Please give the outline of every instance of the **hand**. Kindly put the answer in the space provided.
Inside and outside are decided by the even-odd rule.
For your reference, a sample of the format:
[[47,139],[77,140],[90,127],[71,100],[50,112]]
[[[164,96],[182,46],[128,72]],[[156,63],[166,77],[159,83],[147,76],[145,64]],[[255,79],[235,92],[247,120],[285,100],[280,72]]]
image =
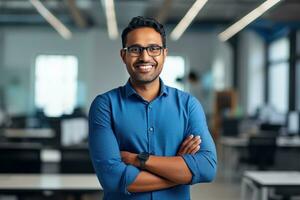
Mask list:
[[129,164],[137,167],[139,166],[139,162],[137,158],[137,154],[126,151],[122,151],[120,152],[121,154],[121,158],[124,163],[128,165],[129,165]]
[[201,140],[200,136],[189,135],[184,141],[181,145],[181,146],[177,154],[179,156],[181,156],[185,154],[192,154],[192,155],[199,151],[201,142]]

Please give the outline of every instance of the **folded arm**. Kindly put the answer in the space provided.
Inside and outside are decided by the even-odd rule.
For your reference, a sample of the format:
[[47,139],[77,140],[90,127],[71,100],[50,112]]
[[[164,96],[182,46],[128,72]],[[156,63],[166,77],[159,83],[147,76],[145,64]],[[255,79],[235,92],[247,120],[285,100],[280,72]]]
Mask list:
[[127,188],[129,192],[145,192],[159,190],[169,188],[177,185],[179,185],[175,183],[163,178],[146,171],[141,171],[132,184],[127,187],[129,188]]
[[[159,156],[155,156],[151,155],[147,161],[145,167],[146,170],[161,177],[163,177],[173,183],[180,184],[186,184],[190,183],[192,178],[192,174],[190,170],[184,160],[181,156],[185,154],[189,154],[193,155],[200,149],[200,145],[201,141],[200,137],[194,137],[191,135],[185,139],[180,148],[177,154],[179,156],[167,157]],[[129,152],[123,151],[121,153],[122,159],[125,163],[133,165],[139,167],[140,164],[137,158],[137,154]]]
[[[214,178],[216,174],[217,163],[217,159],[215,146],[207,126],[205,116],[201,106],[199,102],[198,102],[194,97],[190,99],[189,106],[189,116],[188,127],[187,131],[190,133],[196,133],[196,135],[201,135],[201,148],[197,150],[193,153],[180,153],[176,156],[171,157],[155,156],[150,156],[145,166],[146,170],[152,173],[165,178],[175,183],[180,184],[193,184],[203,182],[211,182]],[[125,156],[130,152],[122,152],[122,160],[126,163],[130,163],[139,168],[139,163],[133,160],[136,158],[136,154],[130,153],[132,163],[125,160],[129,156]],[[180,148],[179,152],[181,151],[185,151],[186,148]]]
[[140,171],[137,167],[125,163],[121,160],[121,156],[118,144],[114,133],[111,127],[110,110],[108,100],[102,96],[98,96],[92,104],[89,114],[89,145],[91,158],[98,178],[103,188],[106,192],[118,192],[130,195],[130,192],[141,192],[152,191],[172,187],[176,185],[170,181],[148,172]]

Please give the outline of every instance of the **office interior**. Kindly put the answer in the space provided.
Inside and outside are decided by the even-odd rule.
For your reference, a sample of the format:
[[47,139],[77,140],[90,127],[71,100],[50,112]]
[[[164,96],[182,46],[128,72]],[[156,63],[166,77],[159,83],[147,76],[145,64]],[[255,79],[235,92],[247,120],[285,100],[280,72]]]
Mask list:
[[[125,84],[129,77],[120,57],[121,41],[121,32],[133,16],[140,16],[152,17],[165,24],[168,54],[161,77],[166,84],[190,93],[198,99],[204,109],[209,129],[216,144],[218,155],[218,173],[214,183],[193,185],[191,195],[192,199],[241,199],[241,183],[246,172],[250,170],[255,171],[300,172],[300,1],[296,0],[200,0],[117,0],[113,1],[87,0],[0,0],[0,172],[0,176],[29,174],[54,175],[95,175],[89,156],[88,147],[88,113],[91,102],[97,95]],[[61,191],[46,189],[6,189],[1,182],[0,199],[101,199],[102,191],[97,182],[95,188]],[[267,199],[300,199],[299,182],[297,186],[273,188],[268,192]],[[229,30],[231,26],[245,17],[255,9],[266,2],[274,4],[270,8],[247,24],[234,33]],[[175,28],[192,8],[198,12],[189,15],[190,22],[180,35]],[[58,20],[54,22],[43,14],[42,6]],[[249,193],[248,198],[260,199],[260,190],[256,196]],[[109,16],[116,19],[115,27]]]

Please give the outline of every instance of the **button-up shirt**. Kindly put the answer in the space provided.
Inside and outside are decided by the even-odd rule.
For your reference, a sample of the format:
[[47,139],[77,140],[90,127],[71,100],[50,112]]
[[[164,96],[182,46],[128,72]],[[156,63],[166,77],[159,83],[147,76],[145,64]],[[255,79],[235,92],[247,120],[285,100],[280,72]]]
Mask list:
[[200,136],[202,141],[200,150],[195,155],[187,154],[182,156],[192,174],[192,180],[190,184],[212,181],[216,173],[216,167],[217,163],[215,145],[209,132],[203,110],[197,99],[188,93],[166,86],[160,79],[160,93],[155,99],[150,102],[143,99],[132,87],[129,80],[125,86],[117,88],[96,97],[91,106],[89,114],[89,144],[92,161],[98,178],[104,190],[104,200],[150,200],[175,199],[186,200],[190,199],[190,185],[180,185],[166,189],[159,190],[148,192],[132,193],[128,192],[127,187],[132,184],[139,173],[140,169],[134,166],[125,164],[122,160],[120,155],[120,151],[127,151],[135,153],[148,152],[153,155],[158,156],[175,156],[185,138],[191,134]]

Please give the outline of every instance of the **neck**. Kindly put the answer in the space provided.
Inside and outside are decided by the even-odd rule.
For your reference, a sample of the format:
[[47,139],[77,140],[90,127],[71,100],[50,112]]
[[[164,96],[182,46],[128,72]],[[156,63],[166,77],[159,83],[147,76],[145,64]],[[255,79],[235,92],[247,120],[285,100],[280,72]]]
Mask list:
[[149,102],[150,102],[158,96],[160,91],[160,82],[158,77],[157,79],[150,83],[139,83],[135,82],[131,79],[130,78],[130,82],[132,86],[141,97],[143,97],[143,99]]

